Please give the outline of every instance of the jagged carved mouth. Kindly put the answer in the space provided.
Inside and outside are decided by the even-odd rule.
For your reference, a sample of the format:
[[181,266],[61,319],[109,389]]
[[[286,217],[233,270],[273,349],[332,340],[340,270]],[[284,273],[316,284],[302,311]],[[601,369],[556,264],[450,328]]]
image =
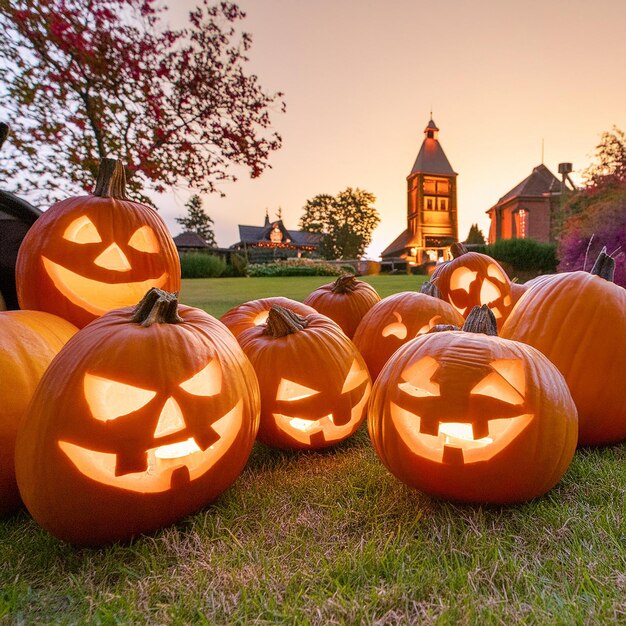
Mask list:
[[421,424],[421,417],[391,402],[390,413],[392,421],[397,431],[409,448],[421,457],[448,464],[465,464],[488,460],[505,448],[523,431],[532,420],[533,414],[523,414],[518,416],[488,420],[488,435],[474,440],[472,423],[448,422],[440,421],[436,433],[425,433],[420,430]]
[[219,436],[218,440],[203,451],[193,437],[178,442],[147,449],[148,470],[116,476],[115,471],[117,460],[117,454],[89,449],[61,439],[58,443],[60,449],[83,475],[97,482],[121,489],[142,493],[160,493],[182,483],[192,481],[203,475],[225,455],[232,445],[240,432],[243,420],[243,403],[241,399],[232,410],[211,425]]
[[351,410],[350,420],[342,425],[336,425],[332,413],[316,420],[312,420],[276,413],[272,414],[276,424],[277,428],[293,439],[305,445],[311,445],[318,439],[323,442],[330,443],[339,441],[350,435],[361,418],[372,386],[368,383],[359,402]]
[[42,256],[45,270],[59,292],[74,304],[95,315],[99,316],[110,310],[139,302],[148,290],[154,287],[159,288],[164,286],[168,278],[168,273],[162,273],[158,278],[141,281],[120,283],[106,283],[87,278],[68,269]]

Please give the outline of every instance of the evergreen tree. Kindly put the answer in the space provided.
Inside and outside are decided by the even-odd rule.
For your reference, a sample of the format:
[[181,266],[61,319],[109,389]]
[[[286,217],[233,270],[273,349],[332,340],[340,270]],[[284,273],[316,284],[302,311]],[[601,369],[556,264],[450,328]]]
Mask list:
[[470,244],[476,244],[485,245],[486,241],[483,233],[477,223],[471,225],[467,238],[465,243]]
[[202,207],[202,201],[199,195],[196,194],[191,196],[185,205],[187,208],[187,217],[175,218],[177,222],[183,226],[186,231],[194,232],[201,236],[207,243],[211,247],[217,247],[213,228],[214,224],[213,220],[205,211]]

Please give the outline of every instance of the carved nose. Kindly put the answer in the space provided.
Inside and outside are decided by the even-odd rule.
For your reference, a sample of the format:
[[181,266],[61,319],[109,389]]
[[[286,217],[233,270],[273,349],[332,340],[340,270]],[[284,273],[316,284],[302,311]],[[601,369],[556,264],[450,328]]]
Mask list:
[[113,243],[103,251],[94,261],[95,264],[106,269],[123,272],[131,270],[131,266],[126,256],[116,243]]
[[157,426],[154,433],[155,438],[163,437],[180,431],[186,429],[186,424],[180,407],[174,398],[170,397],[166,402],[161,412]]

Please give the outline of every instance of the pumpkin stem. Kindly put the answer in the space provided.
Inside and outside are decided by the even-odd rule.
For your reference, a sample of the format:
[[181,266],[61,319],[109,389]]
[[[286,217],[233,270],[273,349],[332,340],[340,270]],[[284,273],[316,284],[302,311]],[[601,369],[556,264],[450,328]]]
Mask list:
[[284,337],[289,334],[302,330],[308,326],[309,320],[281,306],[273,305],[269,312],[264,334],[270,335],[274,338]]
[[438,299],[442,299],[441,293],[439,289],[435,283],[436,279],[432,281],[427,281],[421,286],[420,292],[424,294]]
[[610,282],[614,282],[615,261],[611,256],[607,254],[607,250],[605,246],[598,256],[590,272],[592,275],[596,275]]
[[156,288],[151,288],[144,296],[134,309],[131,321],[145,327],[148,327],[155,323],[160,324],[166,323],[171,324],[179,323],[184,321],[178,314],[178,294],[169,292]]
[[118,159],[105,158],[101,160],[97,175],[97,179],[93,194],[95,196],[106,198],[113,198],[123,200],[127,200],[126,191],[126,177],[123,163]]
[[460,242],[456,242],[451,244],[450,248],[451,256],[455,259],[463,255],[468,253],[468,250],[464,244]]
[[358,285],[358,282],[354,275],[349,274],[345,274],[337,278],[334,283],[332,289],[333,293],[342,294],[350,293],[354,292]]
[[489,307],[486,305],[479,306],[475,305],[469,314],[461,330],[474,333],[482,333],[487,335],[496,336],[498,335],[497,328],[497,324],[495,316]]
[[6,123],[2,122],[0,122],[0,149],[1,149],[9,134],[9,127]]

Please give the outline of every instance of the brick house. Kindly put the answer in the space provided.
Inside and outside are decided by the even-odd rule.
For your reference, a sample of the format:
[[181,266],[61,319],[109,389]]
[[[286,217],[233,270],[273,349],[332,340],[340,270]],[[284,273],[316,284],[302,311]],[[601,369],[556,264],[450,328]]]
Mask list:
[[490,244],[502,239],[526,238],[546,243],[554,241],[553,233],[556,219],[560,209],[562,190],[569,190],[565,182],[560,181],[545,165],[541,164],[533,169],[531,174],[499,199],[497,203],[486,212],[489,216],[491,221],[488,240]]

